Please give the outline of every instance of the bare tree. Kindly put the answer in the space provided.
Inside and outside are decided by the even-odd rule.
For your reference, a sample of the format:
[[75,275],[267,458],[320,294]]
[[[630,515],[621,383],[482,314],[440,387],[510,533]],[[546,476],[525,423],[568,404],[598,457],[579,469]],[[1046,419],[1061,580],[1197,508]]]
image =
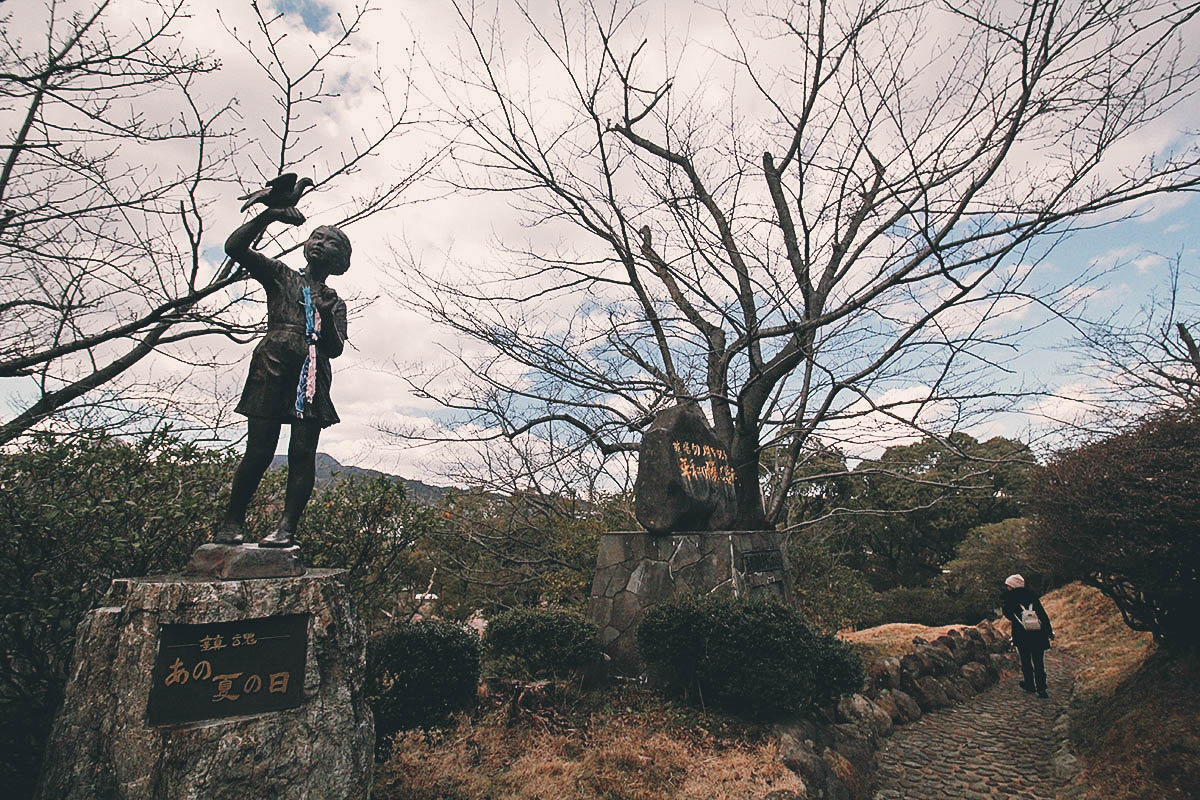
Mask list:
[[[28,18],[0,29],[0,124],[3,128],[0,174],[0,378],[11,378],[23,403],[0,429],[0,445],[49,419],[90,412],[90,421],[118,424],[147,411],[187,377],[186,370],[164,387],[129,371],[157,350],[186,363],[190,352],[182,343],[215,334],[244,342],[254,333],[238,310],[247,296],[230,264],[215,268],[204,260],[216,198],[228,205],[239,183],[251,186],[282,172],[299,169],[313,176],[321,189],[361,169],[406,123],[407,91],[390,99],[379,75],[380,111],[372,130],[351,132],[332,158],[321,152],[312,131],[323,104],[337,95],[326,84],[325,73],[361,31],[371,9],[365,6],[336,24],[323,44],[299,56],[284,53],[282,19],[264,15],[257,3],[250,3],[257,26],[250,32],[229,31],[253,57],[261,72],[239,76],[245,89],[266,85],[275,106],[240,110],[229,94],[212,101],[212,77],[222,65],[183,43],[188,7],[187,0],[73,3],[47,2],[43,29]],[[342,226],[393,207],[426,163],[382,181],[377,191],[338,208]]]
[[[1141,421],[1148,415],[1200,404],[1200,348],[1195,340],[1200,314],[1194,295],[1195,273],[1187,269],[1182,254],[1164,260],[1168,277],[1135,313],[1124,307],[1099,315],[1085,303],[1059,315],[1073,326],[1077,336],[1073,346],[1097,384],[1088,395],[1071,397],[1071,407],[1083,410],[1079,416],[1059,421],[1091,433],[1113,434]],[[1142,257],[1158,258],[1153,253]]]
[[[735,469],[742,527],[756,527],[780,520],[797,461],[815,434],[830,442],[868,416],[924,427],[939,413],[961,422],[980,400],[999,397],[988,382],[1021,335],[1004,314],[1034,301],[1055,301],[1034,279],[1038,262],[1067,233],[1129,213],[1129,203],[1198,186],[1198,151],[1194,136],[1136,162],[1118,161],[1116,149],[1193,94],[1200,71],[1184,43],[1195,31],[1196,4],[1154,1],[762,2],[754,12],[723,6],[724,40],[711,46],[712,60],[670,54],[645,39],[645,10],[640,3],[503,4],[521,22],[523,60],[511,59],[500,16],[465,0],[454,5],[464,32],[461,74],[445,76],[448,104],[462,125],[450,181],[460,187],[503,194],[525,212],[531,243],[511,247],[500,268],[473,267],[465,281],[409,271],[408,284],[421,286],[419,307],[458,333],[485,344],[456,353],[452,377],[411,375],[415,388],[456,411],[454,433],[463,438],[511,438],[555,427],[558,441],[611,453],[635,448],[634,433],[662,406],[689,398],[704,402]],[[759,458],[769,447],[782,450],[778,480],[764,509]]]
[[460,612],[469,612],[482,607],[504,607],[545,602],[560,605],[581,604],[588,596],[598,534],[611,529],[625,529],[634,523],[632,510],[624,500],[629,496],[604,490],[622,476],[607,473],[597,457],[558,458],[546,469],[542,442],[528,438],[488,443],[449,468],[447,476],[465,491],[452,493],[442,504],[443,523],[427,534],[430,556],[439,569],[438,585],[459,596]]

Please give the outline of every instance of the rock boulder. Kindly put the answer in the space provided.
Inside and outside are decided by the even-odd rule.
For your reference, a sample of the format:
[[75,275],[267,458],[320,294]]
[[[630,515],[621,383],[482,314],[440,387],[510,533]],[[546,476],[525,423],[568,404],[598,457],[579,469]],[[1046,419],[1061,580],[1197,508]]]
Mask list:
[[[54,725],[36,798],[43,800],[263,800],[286,797],[365,800],[369,796],[374,745],[373,720],[364,690],[365,639],[351,612],[342,570],[311,570],[303,577],[237,581],[188,579],[180,576],[115,580],[102,604],[80,622],[64,705]],[[253,629],[253,622],[284,617],[300,622],[292,641],[303,665],[301,674],[273,673],[255,640],[212,637],[204,644],[175,645],[163,655],[180,663],[163,679],[159,645],[167,640],[165,630],[236,623]],[[151,691],[180,690],[186,682],[190,691],[198,688],[202,720],[151,725]],[[297,703],[291,708],[238,715],[238,699],[261,698],[274,691],[286,692],[290,682]],[[244,645],[236,656],[244,666],[219,675],[205,666],[237,644]],[[169,694],[167,711],[177,711],[179,694]]]

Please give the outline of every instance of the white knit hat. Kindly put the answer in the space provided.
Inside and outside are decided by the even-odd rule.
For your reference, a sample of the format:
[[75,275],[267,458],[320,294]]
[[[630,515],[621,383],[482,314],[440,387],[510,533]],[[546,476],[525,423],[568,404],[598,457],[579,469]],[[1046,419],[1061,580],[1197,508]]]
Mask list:
[[1014,574],[1005,579],[1005,585],[1010,588],[1023,588],[1025,585],[1025,579],[1019,574]]

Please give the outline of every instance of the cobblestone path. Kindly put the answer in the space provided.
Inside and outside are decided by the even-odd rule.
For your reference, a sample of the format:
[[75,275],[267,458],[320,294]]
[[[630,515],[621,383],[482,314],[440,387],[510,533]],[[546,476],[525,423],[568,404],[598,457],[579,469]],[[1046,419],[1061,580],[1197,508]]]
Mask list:
[[1017,798],[1021,800],[1052,800],[1061,784],[1060,775],[1074,760],[1064,748],[1066,724],[1058,718],[1064,713],[1073,681],[1074,665],[1051,649],[1046,656],[1050,699],[1041,699],[1020,689],[1017,676],[1008,675],[969,701],[955,707],[925,715],[920,720],[898,729],[879,751],[876,800],[981,800],[985,798]]

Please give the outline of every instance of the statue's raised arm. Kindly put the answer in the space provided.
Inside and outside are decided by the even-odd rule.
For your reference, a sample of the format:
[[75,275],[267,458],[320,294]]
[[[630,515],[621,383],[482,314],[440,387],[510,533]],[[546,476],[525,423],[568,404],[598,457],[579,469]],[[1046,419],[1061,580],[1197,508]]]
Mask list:
[[295,173],[287,173],[267,182],[264,188],[237,198],[245,201],[241,208],[243,212],[259,204],[265,208],[253,218],[236,229],[228,238],[225,245],[226,254],[258,280],[270,259],[253,249],[271,222],[279,222],[290,225],[299,225],[305,223],[305,216],[295,207],[307,189],[314,184],[310,178],[297,179]]

